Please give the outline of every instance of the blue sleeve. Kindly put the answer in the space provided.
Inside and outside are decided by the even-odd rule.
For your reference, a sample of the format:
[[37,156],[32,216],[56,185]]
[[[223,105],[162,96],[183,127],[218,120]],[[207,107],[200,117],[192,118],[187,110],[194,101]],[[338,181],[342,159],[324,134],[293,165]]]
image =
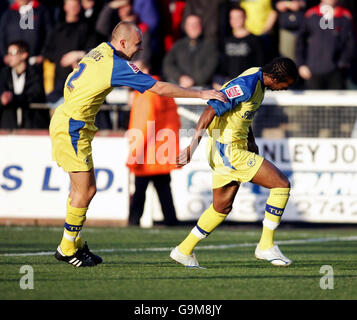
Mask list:
[[151,88],[157,81],[149,75],[142,72],[133,64],[123,59],[114,56],[113,69],[111,79],[111,86],[113,87],[126,86],[138,91],[142,93]]
[[221,116],[226,112],[231,110],[241,102],[247,101],[251,98],[254,93],[256,85],[256,81],[250,81],[254,79],[246,79],[250,76],[246,77],[240,77],[235,79],[230,82],[223,88],[220,91],[225,94],[228,99],[225,103],[215,99],[210,99],[207,103],[216,111],[216,115]]

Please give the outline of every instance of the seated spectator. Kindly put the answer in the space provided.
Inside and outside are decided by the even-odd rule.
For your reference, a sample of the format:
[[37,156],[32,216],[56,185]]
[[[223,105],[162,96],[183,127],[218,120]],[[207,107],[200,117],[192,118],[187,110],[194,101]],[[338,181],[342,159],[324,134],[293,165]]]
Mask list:
[[47,59],[55,64],[54,90],[48,96],[48,101],[55,104],[63,95],[63,86],[68,75],[84,55],[89,50],[97,45],[97,40],[95,36],[91,31],[87,23],[83,22],[80,18],[81,8],[80,0],[65,0],[63,8],[65,15],[65,22],[59,22],[51,33],[44,50],[44,55]]
[[189,15],[185,21],[184,28],[186,35],[185,37],[177,41],[172,48],[166,55],[163,62],[163,74],[167,81],[176,83],[183,87],[188,88],[195,86],[202,87],[207,86],[211,86],[212,81],[212,77],[217,67],[219,59],[219,53],[214,43],[209,39],[204,39],[202,35],[201,18],[195,15]]
[[[48,110],[30,109],[29,107],[30,103],[39,102],[45,102],[45,96],[41,78],[32,66],[28,65],[29,47],[25,42],[20,41],[10,43],[6,59],[8,66],[1,71],[0,80],[0,127],[5,129],[28,128],[48,128],[49,124],[49,114]],[[22,119],[18,119],[17,114],[18,107],[22,110]]]
[[280,55],[284,56],[296,61],[295,55],[296,39],[298,32],[299,28],[302,24],[304,18],[304,14],[306,5],[306,0],[276,0],[276,10],[278,11],[279,33],[279,51]]
[[246,15],[244,9],[238,7],[230,9],[229,16],[229,21],[232,32],[232,35],[223,39],[223,45],[218,73],[215,77],[215,83],[213,87],[218,89],[227,81],[236,77],[248,68],[260,66],[264,63],[264,54],[262,46],[258,37],[250,33],[245,27]]
[[343,7],[337,5],[338,0],[321,0],[320,4],[309,9],[306,13],[297,39],[296,50],[296,61],[299,68],[299,74],[305,81],[305,89],[345,89],[349,70],[355,51],[355,40],[351,13]]
[[37,0],[16,0],[3,14],[1,18],[0,25],[1,34],[0,37],[0,54],[1,58],[5,57],[9,43],[20,40],[24,41],[28,43],[30,56],[29,61],[32,64],[41,64],[43,60],[42,52],[48,33],[51,28],[52,24],[50,12]]

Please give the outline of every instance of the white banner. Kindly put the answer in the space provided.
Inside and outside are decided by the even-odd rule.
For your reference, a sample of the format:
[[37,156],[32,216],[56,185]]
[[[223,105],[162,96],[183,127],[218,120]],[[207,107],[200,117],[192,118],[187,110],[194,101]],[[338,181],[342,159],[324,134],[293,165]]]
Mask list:
[[[0,217],[27,218],[43,218],[48,219],[65,217],[66,204],[70,186],[68,174],[53,161],[51,155],[51,144],[49,136],[21,136],[11,135],[9,136],[0,136]],[[102,219],[126,220],[128,215],[128,201],[129,197],[128,184],[128,171],[125,165],[128,149],[126,140],[122,138],[96,137],[93,141],[93,156],[98,190],[88,210],[87,218]]]
[[[285,221],[329,222],[338,223],[357,223],[357,139],[304,139],[292,138],[283,140],[265,140],[257,139],[261,155],[271,161],[287,175],[292,185],[291,196],[283,217]],[[0,217],[15,218],[64,218],[66,201],[69,190],[69,176],[51,160],[51,148],[49,136],[0,136]],[[128,216],[129,204],[129,182],[128,171],[125,165],[128,153],[128,145],[125,138],[111,137],[95,137],[93,143],[93,155],[96,171],[98,191],[91,204],[88,213],[88,218],[99,219],[126,220]],[[212,202],[211,179],[211,171],[206,159],[206,141],[203,139],[190,164],[172,172],[172,190],[178,219],[182,221],[189,220],[197,220],[202,213]],[[264,214],[265,202],[269,194],[269,190],[246,182],[240,187],[232,210],[227,219],[233,221],[262,221]],[[156,220],[162,220],[161,208],[151,188],[148,192],[150,201],[146,207],[146,217]],[[183,138],[181,142],[182,149],[189,144],[189,139]]]

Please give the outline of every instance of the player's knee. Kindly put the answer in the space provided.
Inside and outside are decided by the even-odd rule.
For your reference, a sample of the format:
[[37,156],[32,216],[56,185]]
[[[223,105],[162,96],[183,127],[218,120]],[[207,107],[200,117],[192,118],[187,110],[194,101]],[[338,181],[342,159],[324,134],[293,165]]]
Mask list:
[[216,206],[214,206],[215,210],[220,213],[223,214],[224,214],[228,215],[231,211],[233,207],[232,204],[227,204],[221,203],[223,204],[219,204]]
[[97,191],[97,189],[95,185],[94,186],[90,186],[87,193],[88,200],[91,201],[95,195]]
[[279,188],[291,188],[291,186],[290,182],[287,177],[285,177],[281,180]]

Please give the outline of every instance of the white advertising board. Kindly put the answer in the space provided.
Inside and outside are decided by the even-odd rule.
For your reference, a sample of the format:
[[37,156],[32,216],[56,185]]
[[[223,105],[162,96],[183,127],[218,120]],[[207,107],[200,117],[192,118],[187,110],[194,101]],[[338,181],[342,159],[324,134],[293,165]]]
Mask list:
[[[51,144],[49,136],[22,136],[10,135],[0,137],[0,217],[27,218],[44,218],[49,219],[65,218],[66,203],[70,186],[68,174],[51,159]],[[93,141],[93,156],[98,190],[88,210],[87,217],[94,219],[127,219],[129,194],[128,187],[128,171],[125,165],[127,157],[127,143],[125,139],[106,137],[96,137]]]
[[[271,161],[287,175],[292,185],[291,196],[283,217],[285,221],[329,222],[338,223],[357,223],[357,139],[322,139],[292,138],[283,140],[267,140],[257,139],[261,155]],[[51,144],[48,136],[32,136],[2,135],[0,139],[0,217],[60,219],[64,218],[66,201],[69,190],[69,176],[51,160]],[[96,172],[98,191],[91,204],[88,213],[88,218],[110,220],[127,220],[129,205],[129,174],[125,164],[128,153],[128,145],[125,138],[113,137],[96,137],[93,141],[93,155]],[[203,139],[192,160],[187,166],[172,172],[172,188],[178,220],[196,220],[210,204],[212,200],[210,169],[206,159],[206,141]],[[263,219],[265,203],[270,191],[250,183],[241,184],[232,211],[226,219],[232,221],[259,221]],[[163,219],[160,207],[151,188],[148,192],[150,205],[145,206],[146,214],[156,220]],[[184,137],[181,141],[181,149],[188,145],[190,140]]]

